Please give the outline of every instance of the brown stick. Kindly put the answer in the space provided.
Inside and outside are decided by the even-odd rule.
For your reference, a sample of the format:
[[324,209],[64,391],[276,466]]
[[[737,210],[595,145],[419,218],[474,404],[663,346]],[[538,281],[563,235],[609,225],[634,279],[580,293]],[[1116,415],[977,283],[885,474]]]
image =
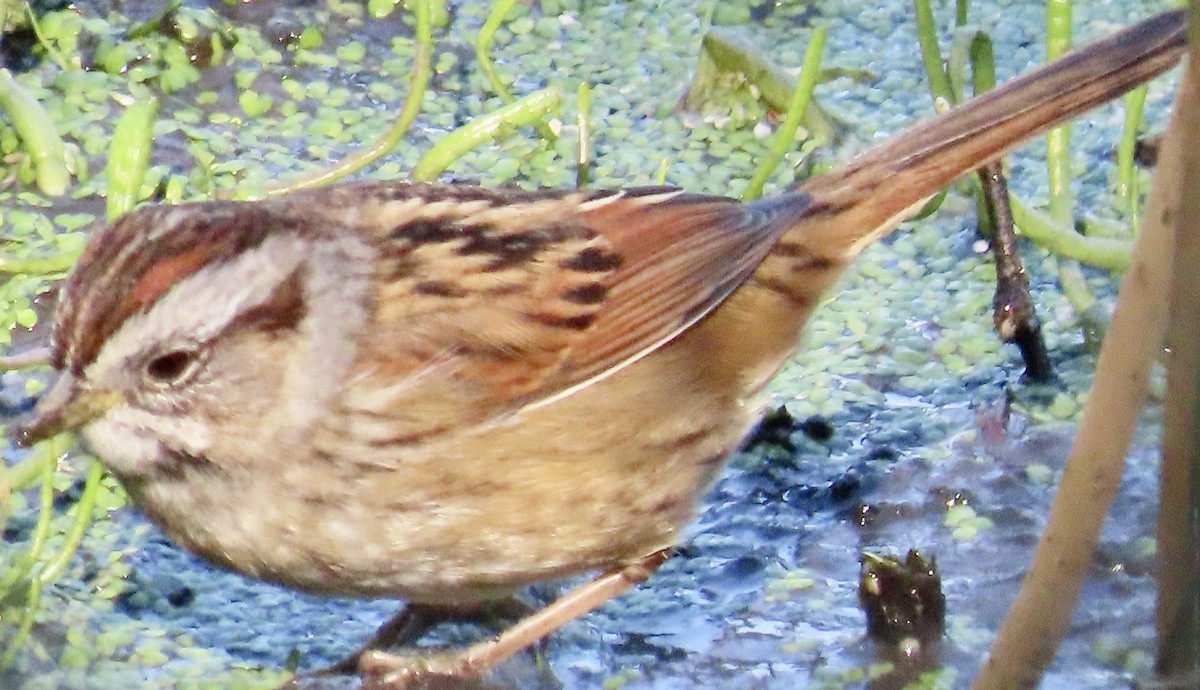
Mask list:
[[[1170,352],[1167,382],[1167,402],[1164,410],[1159,514],[1157,526],[1157,570],[1158,599],[1156,609],[1158,645],[1156,672],[1167,679],[1191,676],[1194,683],[1198,669],[1197,619],[1200,615],[1197,592],[1200,563],[1197,553],[1200,546],[1193,496],[1196,489],[1197,456],[1200,452],[1200,372],[1200,301],[1200,197],[1190,192],[1180,200],[1179,225],[1174,254],[1174,278],[1170,303],[1170,322],[1166,339]],[[1167,157],[1182,157],[1181,178],[1175,181],[1182,189],[1195,190],[1200,177],[1200,152],[1194,146],[1182,147],[1168,140],[1160,150],[1160,163]],[[1195,142],[1200,135],[1200,104],[1181,98],[1176,111],[1182,123],[1182,141]],[[1198,74],[1190,69],[1185,76],[1184,95],[1195,95]],[[1190,65],[1196,65],[1200,55],[1200,45],[1193,38],[1189,46]]]
[[[1180,189],[1169,181],[1178,180],[1182,148],[1180,109],[1177,105],[1169,127],[1147,207],[1145,226],[1134,248],[1131,268],[1122,283],[1109,334],[1099,354],[1097,373],[1049,519],[1028,574],[980,674],[971,687],[977,690],[1005,690],[1034,686],[1052,657],[1067,626],[1090,568],[1102,523],[1120,484],[1125,456],[1147,388],[1148,371],[1160,348],[1166,326],[1172,243]],[[1193,103],[1197,95],[1188,78],[1184,80],[1179,103]]]
[[992,242],[993,256],[996,269],[996,289],[993,301],[995,327],[1003,342],[1016,343],[1021,353],[1029,380],[1041,383],[1050,382],[1054,376],[1048,353],[1041,332],[1035,306],[1029,292],[1029,282],[1020,257],[1009,199],[1007,183],[1000,163],[996,162],[988,165],[978,171],[985,203],[995,231]]

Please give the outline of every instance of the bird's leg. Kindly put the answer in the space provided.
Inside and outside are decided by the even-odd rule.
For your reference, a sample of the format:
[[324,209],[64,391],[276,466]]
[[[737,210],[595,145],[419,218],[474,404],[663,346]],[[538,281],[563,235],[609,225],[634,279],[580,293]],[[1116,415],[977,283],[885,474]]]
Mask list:
[[479,678],[499,663],[551,634],[569,622],[590,612],[648,579],[670,556],[671,549],[662,549],[623,567],[606,572],[590,582],[575,588],[546,607],[523,619],[494,638],[471,646],[457,653],[425,657],[396,655],[374,650],[364,653],[359,659],[359,671],[363,678],[365,690],[404,690],[418,686],[435,677]]
[[329,674],[348,675],[357,672],[360,657],[368,652],[412,644],[433,627],[443,622],[467,618],[476,619],[483,611],[478,607],[449,610],[430,605],[409,603],[377,629],[374,635],[364,645],[347,657],[325,670]]
[[377,629],[372,638],[356,651],[335,664],[323,669],[298,675],[280,688],[280,690],[300,688],[304,678],[335,675],[352,675],[358,672],[361,657],[369,653],[389,648],[413,644],[432,628],[440,624],[450,622],[469,622],[488,623],[498,619],[509,621],[522,619],[533,611],[531,607],[513,596],[505,599],[469,605],[449,606],[415,603],[409,603]]

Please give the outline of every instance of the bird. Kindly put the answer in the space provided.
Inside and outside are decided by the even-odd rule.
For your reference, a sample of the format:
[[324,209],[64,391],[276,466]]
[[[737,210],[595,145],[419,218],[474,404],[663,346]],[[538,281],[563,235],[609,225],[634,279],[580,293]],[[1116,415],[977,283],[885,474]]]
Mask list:
[[[73,429],[173,542],[220,567],[303,591],[342,596],[403,598],[408,604],[343,670],[358,671],[367,687],[406,688],[439,676],[480,677],[498,663],[650,577],[672,552],[700,497],[764,408],[763,388],[793,353],[806,319],[849,263],[946,185],[1033,137],[1169,69],[1186,49],[1186,13],[1178,9],[1135,24],[900,133],[842,166],[782,193],[752,202],[664,187],[599,190],[522,190],[386,181],[348,182],[259,201],[214,201],[140,207],[95,231],[61,289],[50,347],[58,378],[17,433],[24,445]],[[530,583],[588,573],[599,574],[492,638],[459,650],[427,655],[398,655],[378,648],[440,616],[464,615],[511,598]]]

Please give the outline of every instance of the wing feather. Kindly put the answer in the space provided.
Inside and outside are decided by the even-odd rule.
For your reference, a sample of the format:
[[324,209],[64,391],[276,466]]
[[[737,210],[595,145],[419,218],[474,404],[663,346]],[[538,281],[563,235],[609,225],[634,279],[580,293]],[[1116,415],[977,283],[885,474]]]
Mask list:
[[377,313],[361,361],[363,369],[343,402],[348,412],[407,419],[406,438],[439,431],[452,421],[481,422],[528,405],[544,404],[589,384],[655,350],[711,311],[750,276],[783,230],[770,214],[727,198],[686,193],[666,187],[609,192],[526,192],[485,190],[477,187],[374,183],[337,188],[338,197],[323,199],[326,209],[352,203],[359,209],[360,230],[379,243]]

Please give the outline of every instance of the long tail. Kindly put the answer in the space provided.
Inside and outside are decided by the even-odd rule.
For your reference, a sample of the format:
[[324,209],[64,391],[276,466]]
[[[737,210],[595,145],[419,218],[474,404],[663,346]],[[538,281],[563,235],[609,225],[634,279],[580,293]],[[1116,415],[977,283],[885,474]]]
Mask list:
[[862,249],[891,230],[925,200],[955,179],[996,159],[1028,139],[1111,99],[1169,69],[1180,60],[1186,48],[1187,16],[1183,9],[1161,14],[1070,53],[1056,61],[1017,78],[942,115],[923,122],[867,152],[838,171],[811,179],[791,193],[758,202],[764,211],[780,217],[791,215],[796,219],[784,233],[760,271],[771,274],[767,283],[787,283],[787,293],[806,301],[813,300]]

